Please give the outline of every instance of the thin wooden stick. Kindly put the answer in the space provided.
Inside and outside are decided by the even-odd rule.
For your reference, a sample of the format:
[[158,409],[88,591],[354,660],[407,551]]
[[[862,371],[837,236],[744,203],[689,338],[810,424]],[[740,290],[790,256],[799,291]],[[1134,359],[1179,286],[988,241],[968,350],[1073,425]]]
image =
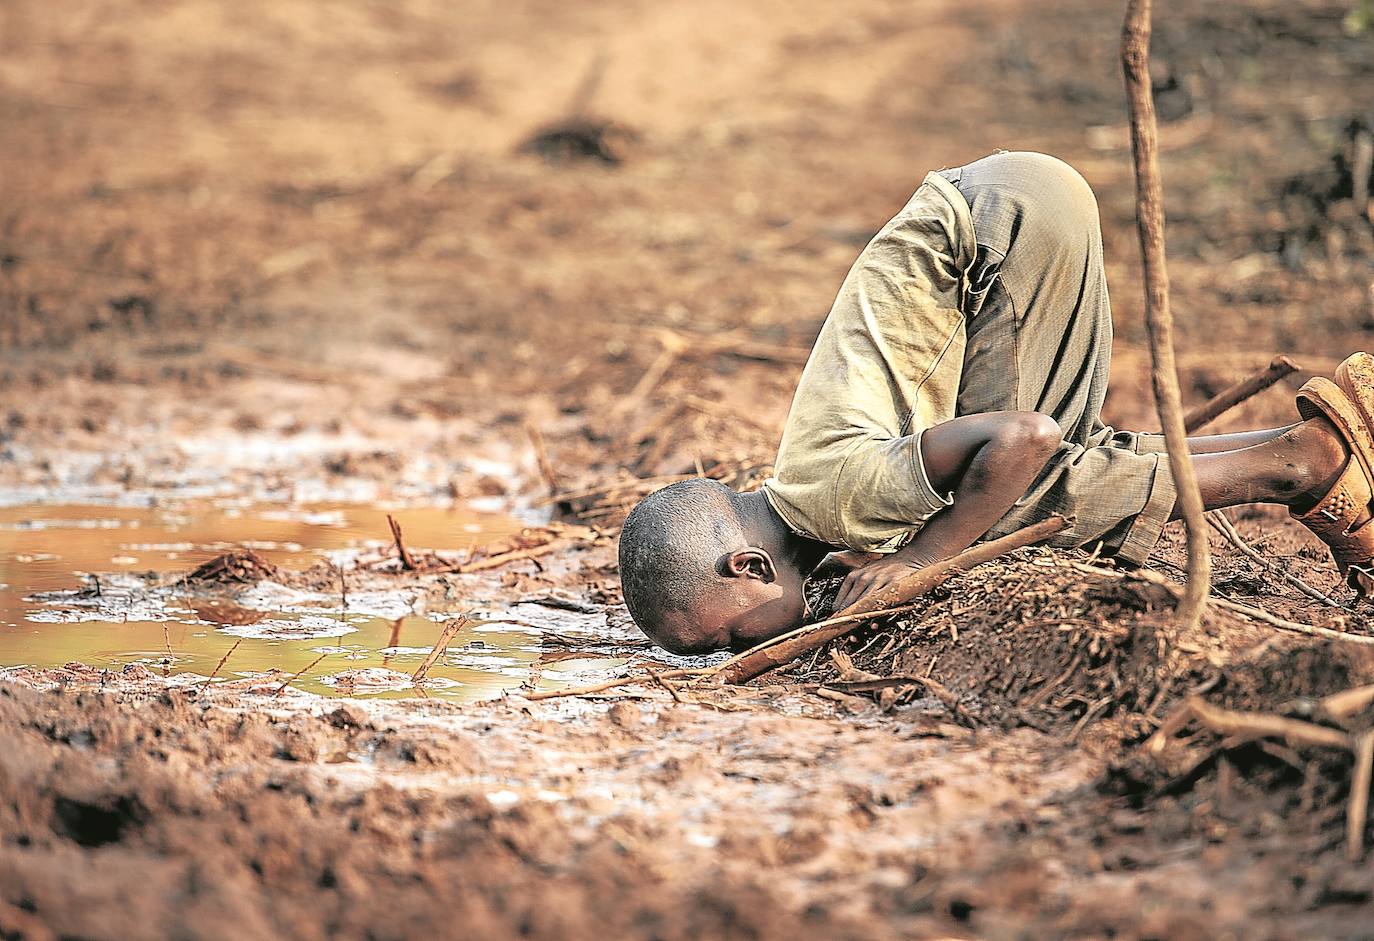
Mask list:
[[532,421],[527,421],[524,425],[534,451],[538,467],[551,497],[559,492],[559,485],[556,473],[548,455],[543,436],[539,428]]
[[412,675],[412,683],[418,685],[424,680],[429,670],[438,659],[442,655],[458,632],[470,622],[468,618],[459,616],[447,622],[439,638],[425,659]]
[[290,684],[298,679],[327,657],[329,653],[322,653],[316,659],[296,673],[289,677],[273,692],[273,697],[279,696]]
[[[1374,636],[1358,634],[1314,626],[1282,618],[1260,609],[1224,598],[1212,597],[1210,602],[1218,607],[1284,630],[1330,639],[1365,645],[1374,645]],[[1064,563],[1079,571],[1124,580],[1134,579],[1161,586],[1167,590],[1176,598],[1180,596],[1181,588],[1159,574],[1146,569],[1140,569],[1129,573],[1071,561]]]
[[1205,402],[1189,411],[1184,417],[1185,428],[1190,434],[1197,431],[1239,404],[1270,387],[1282,379],[1299,370],[1299,366],[1288,356],[1280,355],[1271,360],[1270,364],[1224,390]]
[[1364,853],[1364,832],[1368,814],[1371,780],[1374,775],[1374,729],[1363,732],[1355,739],[1355,762],[1352,776],[1351,791],[1347,812],[1347,858],[1353,863],[1360,861]]
[[688,702],[675,685],[665,678],[662,672],[651,672],[651,675],[655,682],[669,692],[676,703],[683,704]]
[[497,568],[516,561],[534,559],[553,552],[570,544],[567,540],[556,539],[548,543],[538,546],[495,555],[472,562],[457,564],[434,569],[435,572],[447,572],[468,573]]
[[1011,551],[1045,539],[1071,526],[1063,516],[1054,516],[1016,532],[975,546],[955,556],[919,570],[878,591],[861,599],[834,618],[812,625],[781,642],[766,641],[717,670],[720,681],[728,683],[742,683],[804,655],[839,637],[856,630],[864,622],[887,614],[886,608],[892,608],[925,594],[948,578]]
[[416,569],[415,561],[404,544],[402,532],[400,525],[391,515],[387,514],[387,521],[393,537],[394,543],[400,557],[402,568],[408,571],[412,571]]
[[1321,709],[1329,716],[1339,721],[1347,718],[1361,711],[1374,701],[1374,684],[1347,689],[1324,697],[1320,702]]
[[[725,671],[752,654],[823,627],[840,624],[873,620],[875,615],[867,613],[831,617],[822,621],[805,624],[769,639],[765,640],[706,671],[707,676],[714,676]],[[921,605],[915,603],[891,607],[884,610],[880,616],[887,617],[909,612]]]
[[1284,739],[1289,745],[1305,745],[1343,749],[1350,748],[1349,736],[1338,730],[1303,721],[1270,714],[1245,712],[1214,706],[1198,697],[1191,700],[1191,707],[1195,716],[1210,729],[1224,735],[1246,738],[1272,737]]
[[238,638],[235,642],[219,661],[210,675],[205,682],[208,683],[212,681],[234,652],[242,642],[244,638]]
[[1151,0],[1128,0],[1121,48],[1128,98],[1137,195],[1137,221],[1142,251],[1146,292],[1145,314],[1151,353],[1151,377],[1172,475],[1187,528],[1188,582],[1177,610],[1175,630],[1167,640],[1176,645],[1180,638],[1198,631],[1210,590],[1210,556],[1204,516],[1205,510],[1188,447],[1175,359],[1165,247],[1163,193],[1157,158],[1157,125],[1149,68],[1149,48],[1151,33]]
[[1311,598],[1340,610],[1346,610],[1343,605],[1280,567],[1252,547],[1241,535],[1229,519],[1221,510],[1206,513],[1209,523],[1238,550],[1270,571],[1276,574],[1289,584]]
[[[584,696],[623,686],[655,682],[654,675],[626,677],[586,686],[536,692],[524,694],[523,698],[533,701],[557,698]],[[657,676],[667,680],[710,673],[710,669],[677,669],[659,672]]]
[[661,332],[658,338],[662,346],[661,351],[628,394],[612,407],[610,414],[614,420],[621,421],[631,416],[681,357],[686,347],[684,340],[669,332]]

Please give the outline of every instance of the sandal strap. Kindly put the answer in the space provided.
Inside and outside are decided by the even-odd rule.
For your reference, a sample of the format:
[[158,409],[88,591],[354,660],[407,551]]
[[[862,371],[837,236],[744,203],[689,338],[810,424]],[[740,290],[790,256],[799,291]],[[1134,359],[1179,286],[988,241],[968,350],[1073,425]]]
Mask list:
[[1349,561],[1368,561],[1374,553],[1374,532],[1367,524],[1356,531],[1356,523],[1374,499],[1369,479],[1360,462],[1351,458],[1347,463],[1336,483],[1317,505],[1304,514],[1291,514],[1331,547],[1333,555],[1341,562],[1341,555],[1349,555]]

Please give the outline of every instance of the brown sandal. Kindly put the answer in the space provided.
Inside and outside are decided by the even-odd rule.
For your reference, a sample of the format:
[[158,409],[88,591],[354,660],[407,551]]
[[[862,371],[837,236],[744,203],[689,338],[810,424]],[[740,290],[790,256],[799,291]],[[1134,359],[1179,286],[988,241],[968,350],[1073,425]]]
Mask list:
[[1323,417],[1333,425],[1351,450],[1351,457],[1334,485],[1316,506],[1304,514],[1291,514],[1327,544],[1338,567],[1350,587],[1364,594],[1358,576],[1374,579],[1374,518],[1358,525],[1359,519],[1374,501],[1374,434],[1371,429],[1374,418],[1374,385],[1366,385],[1363,377],[1365,364],[1361,361],[1347,371],[1346,366],[1363,354],[1357,354],[1345,362],[1338,376],[1354,395],[1332,381],[1319,377],[1309,380],[1297,394],[1298,410],[1304,419]]

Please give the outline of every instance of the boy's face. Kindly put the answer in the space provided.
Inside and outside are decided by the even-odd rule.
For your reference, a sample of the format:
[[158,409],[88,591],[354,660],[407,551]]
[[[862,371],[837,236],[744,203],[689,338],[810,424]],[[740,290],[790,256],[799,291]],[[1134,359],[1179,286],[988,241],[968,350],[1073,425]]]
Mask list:
[[727,648],[738,652],[799,626],[804,622],[808,614],[803,574],[790,564],[780,564],[763,577],[747,572],[722,577],[720,588],[695,616],[697,627],[716,649]]

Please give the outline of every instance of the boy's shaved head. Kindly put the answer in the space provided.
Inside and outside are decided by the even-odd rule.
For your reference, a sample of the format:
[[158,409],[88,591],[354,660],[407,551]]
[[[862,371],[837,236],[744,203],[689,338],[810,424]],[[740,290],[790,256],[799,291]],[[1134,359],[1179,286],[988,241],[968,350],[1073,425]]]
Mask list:
[[721,589],[721,577],[717,570],[724,555],[749,544],[738,494],[714,480],[694,479],[674,483],[647,496],[629,513],[620,533],[619,566],[625,604],[637,625],[655,642],[676,653],[704,652],[720,645],[713,637],[700,637],[694,629],[694,618],[713,593]]

